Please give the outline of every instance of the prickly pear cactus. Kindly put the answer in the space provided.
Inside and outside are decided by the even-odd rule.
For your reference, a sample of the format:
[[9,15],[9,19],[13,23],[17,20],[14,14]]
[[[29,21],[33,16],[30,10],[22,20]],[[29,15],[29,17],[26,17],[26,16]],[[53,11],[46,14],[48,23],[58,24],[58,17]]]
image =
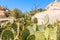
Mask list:
[[2,34],[2,40],[14,40],[14,35],[12,31],[8,30],[4,30]]
[[47,24],[49,21],[49,16],[47,14],[44,18],[44,24]]
[[51,40],[56,40],[57,38],[57,32],[56,34],[57,30],[57,27],[53,27],[55,28],[50,28],[49,35]]
[[40,32],[44,32],[44,26],[43,25],[39,25],[38,28]]
[[57,40],[60,40],[60,26],[58,27],[57,28]]
[[36,25],[35,24],[31,26],[28,26],[28,30],[30,31],[30,35],[34,34],[35,31],[36,33]]
[[34,34],[34,32],[33,27],[29,26],[28,25],[28,29],[30,33],[30,35]]
[[35,40],[45,40],[45,37],[43,33],[39,31],[38,30],[35,34]]
[[35,40],[35,35],[30,35],[27,40]]
[[17,33],[17,26],[14,22],[11,26],[13,29],[16,36]]
[[23,31],[22,34],[22,40],[26,40],[30,33],[28,29],[27,29]]
[[44,31],[45,39],[48,40],[49,34],[49,28],[47,26],[46,29]]
[[33,21],[36,25],[38,21],[37,22],[37,18],[34,18]]

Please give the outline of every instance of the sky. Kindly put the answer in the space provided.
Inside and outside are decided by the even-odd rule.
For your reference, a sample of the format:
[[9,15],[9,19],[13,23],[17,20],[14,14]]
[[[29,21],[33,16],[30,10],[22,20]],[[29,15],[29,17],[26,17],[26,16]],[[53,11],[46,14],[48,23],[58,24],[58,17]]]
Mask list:
[[[29,11],[33,9],[35,9],[35,4],[37,8],[43,8],[43,9],[49,4],[52,2],[56,1],[54,0],[0,0],[0,5],[7,8],[11,10],[15,8],[17,8],[23,11],[24,12]],[[59,1],[60,1],[60,0],[59,0]]]

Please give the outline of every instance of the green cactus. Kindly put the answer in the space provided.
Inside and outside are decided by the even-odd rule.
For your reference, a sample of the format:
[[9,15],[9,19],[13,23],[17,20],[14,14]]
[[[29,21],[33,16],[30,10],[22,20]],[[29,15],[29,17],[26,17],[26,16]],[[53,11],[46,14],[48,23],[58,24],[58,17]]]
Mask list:
[[30,33],[28,29],[27,29],[23,31],[22,34],[22,40],[26,40]]
[[35,35],[30,35],[27,40],[35,40]]
[[44,31],[45,39],[48,40],[49,36],[49,28],[47,26],[46,29]]
[[34,24],[37,24],[38,22],[37,18],[34,18],[33,21]]
[[30,35],[34,34],[34,31],[32,26],[28,26],[28,29],[30,33]]
[[39,25],[38,27],[39,31],[44,32],[44,26],[43,25]]
[[60,26],[58,27],[57,28],[57,40],[60,40]]
[[14,35],[12,31],[8,30],[4,30],[2,34],[2,40],[11,40],[9,39],[14,40]]
[[0,36],[3,30],[3,28],[0,28]]
[[28,26],[28,30],[30,31],[30,35],[34,34],[35,31],[36,33],[36,25],[35,24],[31,26]]
[[16,36],[17,33],[17,26],[14,22],[11,26],[13,29]]
[[43,33],[39,31],[38,30],[35,34],[35,40],[45,40],[45,37]]
[[46,25],[49,21],[49,16],[47,14],[44,18],[44,22]]
[[55,28],[50,28],[49,32],[49,36],[51,40],[56,40],[58,38],[56,37],[57,33],[56,35],[57,27],[53,27]]

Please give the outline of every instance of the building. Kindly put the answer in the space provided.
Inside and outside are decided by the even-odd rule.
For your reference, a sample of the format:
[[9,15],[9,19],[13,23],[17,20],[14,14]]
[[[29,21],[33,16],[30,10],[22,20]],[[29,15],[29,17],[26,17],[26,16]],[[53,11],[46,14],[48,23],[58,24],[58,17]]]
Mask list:
[[59,0],[55,0],[55,1],[49,4],[45,9],[48,9],[46,11],[37,13],[32,17],[32,19],[35,18],[37,18],[38,22],[38,25],[41,25],[43,23],[44,25],[44,18],[47,14],[49,18],[49,23],[51,23],[51,24],[55,22],[56,22],[56,20],[60,21],[60,2],[57,1]]

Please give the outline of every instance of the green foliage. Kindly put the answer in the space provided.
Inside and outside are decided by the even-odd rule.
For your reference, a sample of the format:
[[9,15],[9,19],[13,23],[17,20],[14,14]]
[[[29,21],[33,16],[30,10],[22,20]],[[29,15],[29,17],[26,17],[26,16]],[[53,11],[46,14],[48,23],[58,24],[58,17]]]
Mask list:
[[24,30],[23,29],[23,25],[22,25],[19,27],[20,31]]
[[38,22],[37,18],[34,18],[33,21],[33,23],[37,24]]
[[53,29],[53,25],[52,24],[48,24],[47,27],[50,28],[52,27]]
[[49,28],[47,26],[46,29],[44,31],[44,35],[46,40],[48,40],[49,36]]
[[35,33],[35,40],[45,40],[45,38],[44,34],[38,31],[36,32]]
[[[20,10],[16,8],[10,12],[9,12],[5,14],[8,18],[9,15],[9,17],[13,17],[14,18],[14,22],[12,24],[9,22],[4,26],[5,25],[2,26],[0,25],[2,28],[0,28],[0,33],[2,33],[2,40],[10,40],[10,39],[14,40],[15,38],[21,40],[52,40],[50,39],[55,40],[56,40],[56,37],[57,28],[60,24],[59,25],[59,21],[53,24],[49,24],[49,16],[47,14],[44,18],[44,24],[40,25],[37,25],[38,21],[37,18],[34,18],[33,22],[32,20],[31,22],[31,17],[35,15],[33,14],[36,14],[36,12],[41,12],[46,10],[44,9],[38,9],[30,11],[29,14],[22,14],[24,13]],[[58,31],[57,36],[58,38],[57,39],[60,40],[60,32],[58,27]],[[6,29],[10,29],[8,30],[4,30]],[[18,24],[19,22],[19,26]],[[16,19],[16,20],[15,21],[15,19]],[[12,29],[14,30],[11,30]],[[3,31],[3,34],[2,32]],[[14,33],[14,34],[13,35],[13,33]],[[14,35],[15,34],[17,35]],[[4,28],[4,29],[3,29],[3,28]]]
[[35,24],[31,26],[28,26],[28,29],[30,33],[30,35],[34,34],[36,31],[36,25]]
[[52,40],[56,40],[57,38],[56,34],[57,36],[56,32],[57,30],[57,27],[53,27],[55,28],[50,28],[49,33],[50,39]]
[[15,33],[16,35],[17,33],[17,24],[16,23],[12,23],[11,27],[12,27]]
[[47,14],[44,18],[44,22],[45,24],[49,23],[49,16]]
[[42,8],[38,9],[37,8],[37,12],[42,12],[47,10],[45,9],[40,9]]
[[11,40],[9,39],[14,40],[14,35],[12,31],[8,30],[4,30],[4,32],[2,34],[2,40]]
[[5,12],[6,17],[9,17],[10,16],[10,12]]
[[20,18],[24,16],[24,15],[21,10],[20,10],[16,8],[11,12],[13,13],[15,18]]
[[43,25],[39,25],[38,27],[39,31],[44,32],[44,26]]
[[30,33],[28,29],[27,29],[23,31],[22,34],[22,40],[26,40]]
[[0,36],[3,30],[3,28],[0,28]]
[[60,26],[58,27],[57,28],[57,40],[60,40]]
[[27,40],[35,40],[35,35],[30,35]]

